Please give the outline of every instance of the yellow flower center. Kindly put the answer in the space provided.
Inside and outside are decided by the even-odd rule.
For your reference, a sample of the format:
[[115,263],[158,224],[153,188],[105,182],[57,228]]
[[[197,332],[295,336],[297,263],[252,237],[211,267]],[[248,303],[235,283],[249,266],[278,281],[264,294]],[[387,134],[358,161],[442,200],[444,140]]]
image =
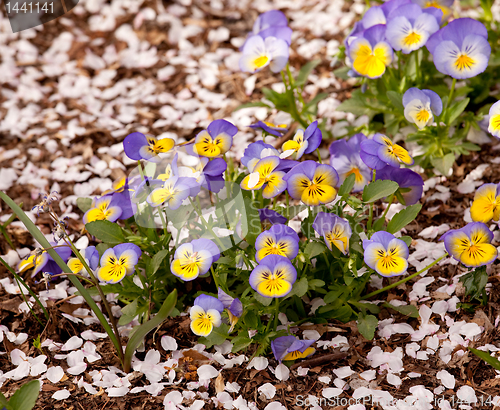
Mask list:
[[261,68],[267,64],[269,60],[269,57],[267,56],[260,56],[254,60],[254,64],[257,68]]
[[362,182],[364,179],[358,167],[352,167],[350,171],[347,172],[345,176],[346,178],[352,174],[356,175],[355,176],[355,181],[358,182]]
[[424,109],[421,109],[416,115],[416,117],[417,121],[426,123],[429,119],[430,118],[430,114],[428,110]]
[[411,33],[407,35],[404,39],[404,44],[407,46],[411,46],[420,42],[421,38],[421,35],[415,32],[411,32]]
[[490,124],[493,130],[497,130],[500,129],[500,115],[494,115],[490,120]]
[[475,65],[476,62],[470,57],[466,54],[462,54],[456,59],[455,63],[455,67],[460,71],[467,70],[471,69],[473,65]]

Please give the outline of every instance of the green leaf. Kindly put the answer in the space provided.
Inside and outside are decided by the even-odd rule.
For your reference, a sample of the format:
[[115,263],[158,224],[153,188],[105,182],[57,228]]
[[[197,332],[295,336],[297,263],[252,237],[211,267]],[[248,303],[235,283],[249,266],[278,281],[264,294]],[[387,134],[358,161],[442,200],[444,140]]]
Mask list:
[[35,406],[40,390],[40,382],[37,380],[32,380],[24,385],[16,391],[9,401],[9,406],[14,410],[31,410]]
[[126,242],[122,229],[116,223],[105,220],[100,220],[87,223],[85,227],[90,234],[94,236],[98,239],[105,243],[114,245]]
[[314,241],[307,244],[304,250],[304,253],[309,260],[313,259],[315,257],[323,253],[327,248],[323,243]]
[[497,370],[500,370],[500,361],[497,359],[493,357],[487,352],[469,347],[469,350],[474,354],[489,364]]
[[132,302],[125,306],[121,309],[122,314],[120,318],[119,319],[118,324],[121,326],[127,325],[129,323],[137,316],[139,307],[138,304],[139,299],[137,298]]
[[97,250],[99,254],[99,258],[102,257],[102,256],[106,250],[112,247],[113,246],[105,243],[100,243],[96,245],[96,250]]
[[258,107],[262,107],[271,108],[269,105],[264,103],[265,102],[258,101],[256,102],[251,102],[242,104],[235,108],[233,111],[237,111],[245,108]]
[[455,161],[455,156],[453,153],[449,153],[442,157],[432,157],[431,159],[431,163],[439,172],[445,176],[448,176],[453,165]]
[[329,96],[329,94],[327,93],[319,93],[305,105],[305,107],[304,111],[311,114],[315,115],[317,111],[317,104],[321,101]]
[[173,310],[177,301],[177,291],[175,288],[167,297],[157,314],[147,322],[135,328],[133,334],[130,338],[125,349],[124,364],[125,371],[129,370],[132,357],[136,349],[150,331],[162,324],[164,321],[170,314]]
[[371,315],[367,315],[360,313],[357,323],[359,332],[367,339],[370,340],[374,339],[375,331],[378,325],[378,320],[375,316]]
[[349,67],[343,66],[333,71],[333,75],[338,78],[340,78],[344,80],[348,80],[351,78],[348,74],[351,69]]
[[458,102],[449,107],[446,114],[446,118],[445,123],[451,125],[454,121],[455,119],[459,117],[462,112],[464,111],[468,104],[470,100],[469,98],[465,98],[465,99]]
[[296,78],[295,82],[296,86],[301,87],[306,84],[308,78],[313,69],[320,64],[322,60],[321,59],[317,59],[308,62],[301,68]]
[[271,89],[267,88],[262,88],[262,92],[267,99],[273,103],[276,109],[287,112],[290,112],[290,102],[287,93],[279,93]]
[[[17,216],[34,238],[43,248],[47,249],[47,251],[52,258],[62,270],[65,273],[72,273],[71,270],[59,255],[55,251],[44,235],[24,212],[7,194],[0,190],[0,196]],[[89,293],[79,280],[74,275],[68,275],[68,278],[77,289],[81,296],[83,296],[89,306],[96,315],[104,329],[113,343],[117,352],[121,351],[122,347],[107,320],[104,316],[101,310],[97,305]]]
[[335,110],[345,112],[350,112],[357,116],[365,115],[374,114],[375,112],[366,106],[364,102],[357,99],[352,98],[346,100],[339,105]]
[[415,219],[422,208],[421,204],[417,203],[406,208],[402,210],[392,217],[392,218],[388,224],[387,228],[387,232],[394,234],[403,228]]
[[404,241],[408,247],[409,246],[411,245],[413,239],[409,236],[402,236],[399,238],[397,238]]
[[244,349],[249,346],[252,342],[252,340],[246,336],[242,335],[237,335],[231,342],[233,343],[232,352],[236,353]]
[[246,242],[252,246],[254,245],[258,235],[262,232],[262,228],[259,214],[258,209],[255,205],[251,197],[251,193],[248,191],[243,191],[245,209],[243,213],[242,224],[242,231],[247,232],[245,238]]
[[92,198],[87,198],[81,197],[83,198],[77,198],[76,203],[79,209],[84,213],[86,213],[90,208],[91,210],[92,202]]
[[354,173],[352,173],[344,181],[339,189],[338,194],[339,197],[343,197],[349,194],[352,190],[354,186],[356,177]]
[[287,296],[287,298],[292,296],[295,295],[299,297],[299,298],[303,296],[307,293],[308,289],[308,282],[306,277],[302,277],[300,280],[295,282],[290,293]]
[[380,313],[380,309],[376,304],[364,302],[358,302],[354,300],[349,300],[349,304],[356,306],[359,310],[364,311],[368,311],[371,313],[375,314],[379,314]]
[[0,392],[0,405],[2,408],[2,410],[6,409],[8,410],[12,410],[8,403],[8,402],[4,395]]
[[485,266],[481,266],[471,271],[460,277],[459,281],[462,282],[466,290],[466,296],[470,296],[472,300],[476,299],[481,301],[483,298],[483,292],[488,281],[488,275]]
[[244,318],[244,322],[246,326],[250,329],[257,329],[258,325],[258,318],[254,311],[250,310],[245,314]]
[[199,338],[199,343],[203,344],[208,348],[209,348],[215,345],[219,345],[223,344],[226,339],[227,339],[228,335],[229,326],[223,322],[219,327],[214,327],[212,331],[208,336]]
[[407,305],[395,306],[387,302],[383,304],[384,307],[392,309],[406,316],[408,316],[414,318],[419,318],[419,312],[415,306],[411,305]]
[[254,294],[254,298],[260,303],[264,306],[269,306],[273,300],[273,298],[265,297],[256,292]]
[[364,202],[369,203],[374,202],[379,199],[386,197],[392,194],[397,190],[399,186],[396,182],[388,180],[377,180],[372,182],[365,187],[363,191],[362,198]]
[[402,112],[400,113],[404,112],[404,107],[402,103],[402,96],[401,94],[394,91],[387,91],[387,96],[397,111]]
[[154,275],[161,265],[166,256],[171,252],[167,249],[163,249],[155,254],[151,260],[151,271],[150,275]]

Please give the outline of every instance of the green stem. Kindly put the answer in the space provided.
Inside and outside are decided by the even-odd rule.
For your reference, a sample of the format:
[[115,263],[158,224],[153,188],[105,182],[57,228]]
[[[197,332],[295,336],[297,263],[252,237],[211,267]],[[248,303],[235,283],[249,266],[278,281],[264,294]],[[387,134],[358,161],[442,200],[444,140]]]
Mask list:
[[318,157],[318,161],[321,165],[322,163],[322,161],[319,148],[316,149],[316,150]]
[[446,252],[445,254],[424,268],[417,272],[401,280],[369,294],[361,298],[361,300],[365,300],[371,298],[371,297],[391,289],[396,287],[416,277],[422,273],[426,271],[438,263],[444,258],[449,255]]
[[384,219],[385,219],[386,216],[392,203],[393,203],[394,197],[394,195],[392,195],[389,197],[389,201],[387,206],[381,218]]
[[285,211],[287,220],[289,219],[289,196],[288,191],[285,192],[285,196],[286,200],[285,198],[286,207]]
[[[291,113],[290,113],[295,120],[300,123],[302,127],[307,128],[308,125],[306,121],[303,119],[298,111],[297,105],[295,97],[295,86],[293,77],[291,73],[289,64],[287,63],[286,69],[289,81],[289,88],[286,89],[289,91],[291,96]],[[282,72],[282,77],[285,83],[285,88],[287,83],[283,71]]]
[[446,109],[447,108],[450,106],[451,101],[453,97],[454,92],[457,81],[455,77],[452,82],[452,84],[448,98],[447,105]]
[[273,324],[273,330],[276,331],[278,324],[279,306],[279,298],[275,298],[275,312]]
[[[159,238],[158,234],[156,230],[156,226],[154,220],[154,216],[150,206],[149,204],[146,206],[148,210],[149,216],[153,225],[153,229],[157,240],[158,242]],[[138,163],[138,167],[142,181],[146,180],[145,179],[145,175],[140,161],[139,159],[137,162]],[[167,232],[167,228],[165,224],[164,225],[164,221],[162,218],[163,228],[164,226],[164,231]],[[149,194],[151,193],[150,188],[148,183],[147,184],[148,195]]]

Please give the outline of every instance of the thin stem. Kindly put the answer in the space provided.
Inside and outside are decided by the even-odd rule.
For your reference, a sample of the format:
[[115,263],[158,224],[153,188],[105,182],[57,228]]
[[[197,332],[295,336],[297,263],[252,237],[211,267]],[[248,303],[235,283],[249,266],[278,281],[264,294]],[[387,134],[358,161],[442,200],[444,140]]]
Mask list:
[[286,204],[286,208],[285,213],[286,211],[286,217],[288,221],[289,217],[289,196],[288,191],[285,191],[285,195],[286,199],[285,200]]
[[447,108],[450,106],[451,101],[453,97],[454,92],[457,81],[455,77],[452,82],[452,84],[448,98],[447,105],[446,109]]
[[[303,119],[298,111],[297,105],[295,97],[295,86],[293,77],[291,73],[289,64],[287,63],[286,69],[289,81],[289,87],[286,91],[290,91],[291,95],[292,104],[291,106],[292,112],[291,114],[293,118],[297,121],[306,129],[308,125],[307,122]],[[282,71],[282,75],[284,79],[284,75]],[[285,85],[286,87],[286,82]]]
[[273,330],[276,331],[278,325],[279,307],[279,298],[275,298],[275,312],[273,324]]
[[322,161],[319,148],[316,149],[316,150],[318,157],[318,161],[321,165],[322,163]]
[[386,216],[392,203],[393,203],[394,197],[394,195],[391,195],[389,199],[388,205],[387,206],[381,218],[384,219],[385,219]]
[[361,300],[365,300],[371,298],[371,297],[391,289],[400,285],[414,278],[432,267],[438,263],[443,259],[448,256],[448,255],[447,251],[446,253],[436,260],[424,268],[417,272],[399,281],[387,286],[383,288],[370,293],[361,298]]
[[[159,238],[155,227],[154,216],[150,206],[148,204],[147,207],[150,217],[154,226],[153,228],[156,236],[157,240],[159,240]],[[140,160],[137,161],[138,167],[141,177],[142,180],[145,181],[145,176]],[[164,219],[161,214],[160,216],[164,230],[164,233],[167,234],[167,227]],[[152,193],[151,192],[149,184],[149,182],[146,182],[148,194]],[[158,209],[159,215],[162,212]]]
[[123,365],[124,362],[124,356],[123,349],[121,345],[121,340],[119,332],[118,333],[117,323],[114,316],[113,316],[111,308],[101,287],[98,280],[85,260],[80,253],[71,240],[67,234],[65,239],[63,238],[64,242],[71,248],[73,252],[81,262],[91,278],[93,283],[96,287],[101,298],[103,304],[105,308],[114,333],[120,347],[117,351],[120,360]]
[[221,287],[218,279],[219,279],[218,274],[217,275],[214,269],[212,264],[210,268],[212,275],[212,276],[214,280],[215,285],[218,291],[219,287],[221,289],[223,288]]

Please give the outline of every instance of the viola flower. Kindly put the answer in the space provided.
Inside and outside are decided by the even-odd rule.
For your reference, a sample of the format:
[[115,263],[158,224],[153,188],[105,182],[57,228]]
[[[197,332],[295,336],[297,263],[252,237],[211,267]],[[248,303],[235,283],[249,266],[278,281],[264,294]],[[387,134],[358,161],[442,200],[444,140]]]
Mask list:
[[496,223],[500,218],[500,184],[488,183],[478,188],[475,194],[473,202],[470,211],[472,220],[475,222],[480,222],[487,223],[493,219]]
[[[62,272],[62,270],[48,253],[46,250],[37,250],[26,258],[20,261],[17,267],[17,271],[21,273],[33,268],[32,277],[34,277],[38,272],[42,271],[49,272],[53,274],[58,274]],[[54,242],[50,242],[50,246],[55,246],[54,251],[61,257],[64,262],[68,260],[71,254],[71,248],[68,246],[59,246]]]
[[198,336],[208,336],[212,331],[214,327],[219,327],[221,324],[221,314],[224,309],[223,303],[216,298],[208,295],[202,294],[195,299],[193,306],[190,310],[190,316],[191,322],[190,327],[193,333]]
[[272,225],[277,224],[284,224],[287,222],[287,218],[286,218],[277,212],[273,210],[265,208],[263,209],[259,209],[259,214],[261,222],[262,223],[268,223]]
[[231,327],[228,332],[231,333],[234,329],[234,327],[243,313],[243,306],[241,301],[237,298],[233,298],[223,291],[222,289],[218,288],[218,298],[222,303],[225,309],[227,309],[228,314]]
[[245,149],[243,157],[241,159],[241,163],[248,168],[249,172],[253,172],[255,166],[261,159],[266,158],[272,156],[279,157],[279,152],[272,145],[264,143],[263,141],[258,141],[247,145],[249,146]]
[[435,66],[437,70],[456,79],[465,79],[473,77],[483,72],[487,66],[491,52],[491,48],[487,39],[488,37],[486,27],[480,22],[470,18],[459,18],[451,22],[446,26],[435,33],[428,39],[426,46],[433,57]]
[[399,186],[397,193],[400,194],[404,201],[403,205],[409,206],[418,203],[422,197],[424,182],[422,178],[418,173],[406,168],[400,169],[388,166],[376,172],[376,180],[391,180],[396,182]]
[[364,256],[364,260],[367,265],[381,275],[387,277],[395,276],[404,274],[407,270],[409,252],[408,247],[404,241],[385,231],[378,231],[373,234],[370,240],[363,240]]
[[243,55],[240,59],[240,69],[244,72],[254,73],[264,68],[269,65],[272,72],[276,73],[280,71],[286,66],[289,56],[289,51],[287,42],[285,40],[271,36],[264,38],[259,35],[253,35],[246,40],[242,50]]
[[101,220],[107,220],[113,222],[119,219],[125,220],[131,217],[134,214],[127,191],[110,195],[105,195],[98,198],[94,198],[90,209],[83,215],[83,223],[86,224],[90,222]]
[[[99,262],[99,254],[95,246],[89,246],[81,252],[84,259],[92,271],[94,271],[97,269]],[[67,265],[73,273],[77,274],[86,271],[83,264],[77,257],[68,259]]]
[[430,36],[439,30],[442,17],[442,12],[435,8],[424,10],[418,5],[410,3],[402,6],[395,10],[390,14],[390,18],[387,24],[386,37],[394,50],[401,50],[405,55],[424,46]]
[[245,190],[255,190],[263,188],[263,198],[272,198],[283,192],[286,188],[287,184],[284,180],[285,172],[276,170],[280,163],[280,158],[272,156],[260,160],[255,166],[252,173],[246,176],[240,184],[241,188]]
[[259,262],[267,256],[270,255],[280,255],[286,257],[291,260],[297,256],[299,248],[299,238],[296,232],[291,228],[282,224],[275,224],[268,230],[263,232],[258,236],[255,244],[256,252],[256,261]]
[[184,200],[190,196],[196,196],[200,188],[195,178],[183,177],[174,176],[165,181],[163,187],[154,189],[147,197],[147,201],[152,207],[157,207],[165,203],[171,210],[175,210],[179,208]]
[[316,217],[312,226],[315,231],[324,238],[326,244],[329,249],[333,251],[333,246],[337,247],[345,256],[349,251],[349,241],[352,234],[352,231],[348,221],[334,214],[330,213],[319,212]]
[[384,74],[386,67],[393,61],[393,51],[390,45],[385,39],[386,26],[382,25],[375,25],[357,34],[357,37],[349,44],[348,51],[349,58],[352,62],[352,66],[357,74],[370,78],[379,78]]
[[102,195],[103,196],[115,193],[120,193],[125,191],[128,187],[128,178],[125,176],[122,177],[117,179],[112,183],[112,188],[103,192]]
[[295,159],[300,159],[305,154],[311,153],[317,149],[321,143],[322,139],[322,133],[318,126],[317,120],[315,121],[306,128],[306,130],[298,129],[292,140],[287,141],[283,144],[282,148],[284,152],[280,157],[282,158],[286,158],[293,155]]
[[439,116],[442,111],[442,101],[438,94],[433,91],[425,89],[421,90],[413,86],[404,93],[402,101],[404,106],[404,113],[405,117],[410,123],[414,123],[419,129],[423,129],[428,125],[432,124],[434,120],[434,115]]
[[153,162],[159,162],[163,159],[158,155],[169,152],[174,147],[175,143],[173,139],[167,138],[158,139],[153,136],[146,136],[138,131],[130,134],[124,139],[123,144],[125,153],[131,160],[139,160],[144,159]]
[[237,133],[238,129],[234,125],[227,121],[222,119],[218,119],[211,122],[206,130],[201,131],[195,138],[193,150],[195,154],[210,158],[218,157],[224,154],[230,149],[234,135]]
[[442,12],[442,21],[447,20],[452,11],[452,7],[455,0],[410,0],[414,3],[419,5],[422,9],[431,8],[436,8]]
[[199,185],[210,191],[218,193],[224,186],[224,179],[223,175],[227,168],[227,163],[221,158],[215,158],[211,159],[204,157],[199,157],[195,166],[184,166],[178,168],[178,175],[182,177],[188,177],[195,178]]
[[253,26],[253,34],[261,36],[264,39],[271,36],[285,41],[289,46],[291,42],[292,29],[288,27],[288,22],[284,13],[278,10],[270,10],[258,16]]
[[413,165],[414,161],[413,159],[405,149],[398,145],[393,143],[389,138],[381,134],[375,134],[372,140],[365,140],[360,143],[361,153],[360,151],[360,156],[364,163],[369,167],[378,171],[388,165],[398,168],[400,167],[400,163],[407,165]]
[[444,241],[445,247],[447,251],[452,257],[468,267],[478,267],[492,263],[497,257],[497,248],[491,244],[493,238],[493,234],[483,222],[473,222],[460,229],[451,230],[445,233],[440,239]]
[[101,267],[96,272],[96,276],[100,281],[110,283],[112,284],[120,282],[126,275],[130,275],[135,271],[135,267],[142,253],[141,249],[135,244],[126,243],[124,244],[120,244],[106,250],[101,257],[100,262]]
[[218,260],[220,256],[220,250],[214,242],[208,239],[200,238],[188,243],[184,243],[177,248],[172,262],[170,268],[172,273],[184,281],[190,281],[196,279],[199,275],[203,275],[209,270],[212,265],[212,263]]
[[271,347],[275,358],[278,362],[301,359],[309,356],[315,353],[315,348],[310,347],[316,340],[301,340],[292,335],[288,336],[284,336],[274,339],[271,343]]
[[339,178],[335,169],[328,165],[324,164],[319,164],[314,161],[309,160],[301,163],[290,170],[283,179],[287,182],[287,188],[291,197],[295,199],[300,199],[305,205],[313,205],[326,204],[331,202],[335,199],[337,192],[334,187],[338,184]]
[[274,136],[279,137],[283,136],[287,131],[288,133],[288,127],[286,124],[282,124],[276,125],[272,123],[264,121],[259,121],[255,124],[253,124],[248,127],[255,129],[260,129],[269,134]]
[[500,101],[498,101],[492,105],[489,111],[489,121],[488,132],[492,134],[494,136],[498,138],[500,138]]
[[363,133],[359,133],[351,137],[348,141],[344,139],[333,141],[329,148],[330,154],[330,165],[338,172],[339,178],[338,186],[342,185],[347,177],[353,173],[355,176],[355,182],[353,192],[359,192],[363,190],[365,186],[369,183],[372,177],[372,170],[361,160],[360,153],[360,143],[368,139]]
[[296,280],[297,276],[296,270],[287,257],[277,255],[268,255],[260,261],[258,266],[254,268],[250,275],[249,280],[251,287],[262,296],[273,298],[284,297],[291,291],[292,287]]

